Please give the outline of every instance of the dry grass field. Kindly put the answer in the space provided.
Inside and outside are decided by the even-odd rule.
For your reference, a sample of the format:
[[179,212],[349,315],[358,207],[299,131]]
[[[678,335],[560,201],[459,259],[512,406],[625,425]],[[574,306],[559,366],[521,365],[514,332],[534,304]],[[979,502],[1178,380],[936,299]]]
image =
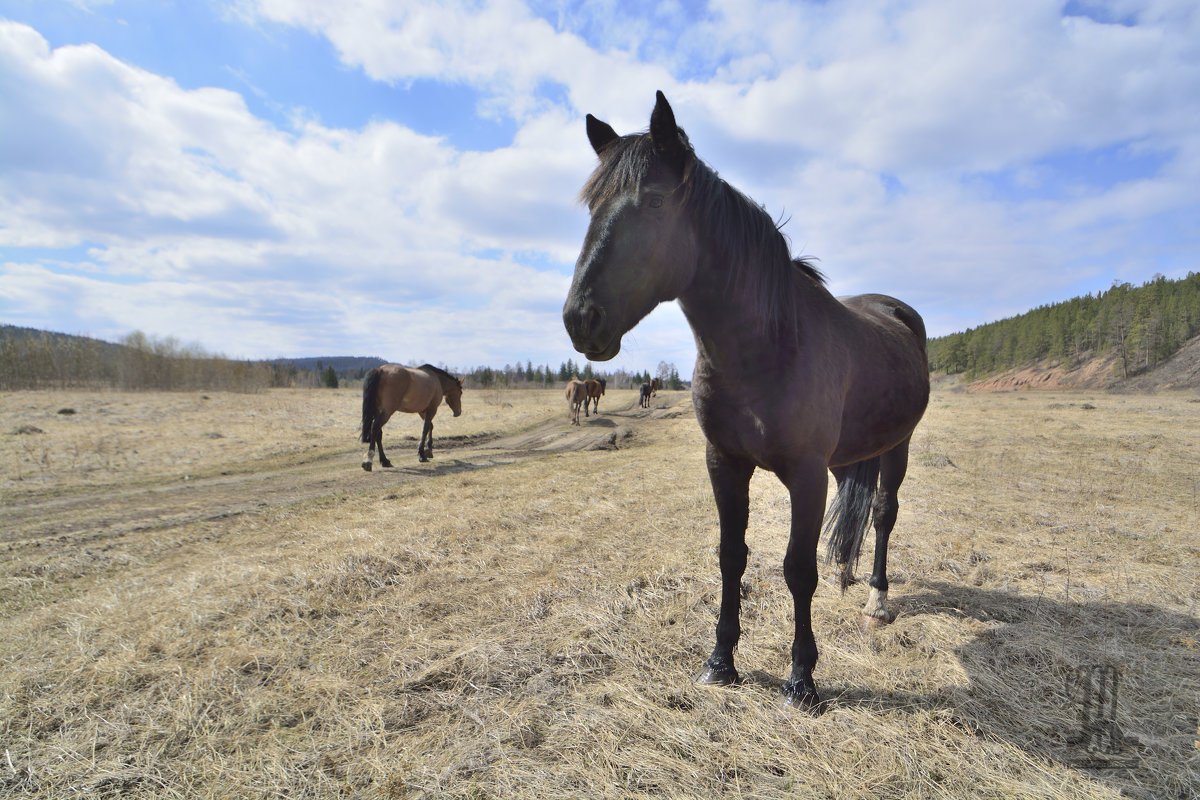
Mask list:
[[434,462],[416,463],[416,416],[397,416],[384,431],[394,469],[363,473],[355,430],[360,396],[347,390],[274,390],[260,394],[7,393],[0,404],[0,796],[19,798],[780,798],[1192,798],[1200,794],[1200,400],[1194,393],[1146,395],[936,392],[916,437],[891,554],[893,625],[867,633],[858,623],[866,588],[820,585],[813,603],[825,713],[815,717],[779,707],[777,690],[788,665],[792,607],[780,572],[789,515],[787,496],[769,473],[753,481],[739,686],[712,689],[690,683],[712,645],[719,590],[716,517],[703,464],[703,442],[685,393],[662,393],[643,411],[631,392],[609,392],[599,414],[572,428],[560,391],[467,392],[462,417],[439,414]]

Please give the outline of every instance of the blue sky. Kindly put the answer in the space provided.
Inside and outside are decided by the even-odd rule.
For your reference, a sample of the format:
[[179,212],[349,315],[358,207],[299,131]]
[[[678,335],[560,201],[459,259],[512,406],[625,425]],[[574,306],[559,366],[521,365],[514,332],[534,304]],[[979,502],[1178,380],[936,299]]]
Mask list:
[[[662,2],[523,0],[331,2],[327,0],[0,0],[0,322],[115,340],[137,329],[235,357],[362,355],[459,367],[576,359],[559,316],[588,217],[575,198],[595,162],[583,130],[588,111],[628,133],[646,128],[656,89],[665,91],[701,158],[780,219],[796,253],[817,256],[835,294],[882,291],[911,302],[937,336],[1111,285],[1200,270],[1200,10],[1194,0],[979,0],[886,0]],[[663,360],[689,374],[695,346],[674,303],[662,306],[631,332],[613,366],[653,370]]]

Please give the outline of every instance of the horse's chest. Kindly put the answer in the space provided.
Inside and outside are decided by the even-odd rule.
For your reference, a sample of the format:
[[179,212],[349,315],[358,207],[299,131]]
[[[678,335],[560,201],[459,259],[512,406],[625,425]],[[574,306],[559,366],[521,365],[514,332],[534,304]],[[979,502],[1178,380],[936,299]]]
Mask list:
[[812,429],[806,420],[788,412],[785,404],[767,399],[757,402],[749,402],[746,396],[739,397],[712,391],[703,396],[693,397],[699,423],[707,439],[725,454],[748,459],[763,468],[774,470],[785,460],[800,453],[825,450],[830,446],[821,432]]

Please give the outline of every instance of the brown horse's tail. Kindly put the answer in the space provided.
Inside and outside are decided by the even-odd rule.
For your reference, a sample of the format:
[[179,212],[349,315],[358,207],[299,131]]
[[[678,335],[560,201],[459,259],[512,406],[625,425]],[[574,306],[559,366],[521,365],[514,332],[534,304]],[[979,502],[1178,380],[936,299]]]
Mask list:
[[371,369],[364,378],[363,389],[362,424],[361,442],[370,443],[375,423],[377,410],[377,394],[382,374],[381,370],[377,367]]
[[843,592],[850,583],[852,568],[857,562],[863,537],[871,518],[873,502],[877,490],[880,460],[877,456],[848,466],[838,486],[837,492],[826,514],[824,528],[829,535],[826,551],[826,564],[835,561],[843,567],[840,577],[840,585]]

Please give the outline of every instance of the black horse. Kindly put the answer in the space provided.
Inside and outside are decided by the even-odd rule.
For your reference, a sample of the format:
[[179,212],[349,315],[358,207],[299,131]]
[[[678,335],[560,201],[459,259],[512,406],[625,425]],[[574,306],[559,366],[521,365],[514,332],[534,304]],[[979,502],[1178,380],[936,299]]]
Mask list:
[[697,680],[714,684],[735,683],[734,650],[740,635],[740,586],[747,559],[748,486],[755,468],[771,469],[788,488],[792,509],[791,531],[783,567],[796,610],[791,672],[783,687],[787,703],[813,708],[820,702],[812,675],[818,654],[811,624],[811,599],[818,580],[816,553],[825,508],[828,467],[839,487],[826,522],[831,531],[828,554],[840,564],[843,589],[849,583],[865,529],[873,515],[876,535],[875,561],[865,613],[873,621],[889,621],[885,552],[898,509],[896,493],[905,475],[910,438],[928,403],[929,386],[924,324],[917,312],[899,300],[876,294],[834,299],[810,261],[791,257],[787,243],[766,211],[721,179],[698,158],[660,91],[647,133],[619,136],[609,125],[587,115],[587,135],[601,162],[581,192],[592,216],[564,308],[564,323],[576,349],[594,361],[611,359],[620,351],[622,336],[661,302],[677,299],[695,335],[697,355],[692,391],[697,418],[707,439],[707,463],[720,521],[720,563],[723,587],[715,647]]

